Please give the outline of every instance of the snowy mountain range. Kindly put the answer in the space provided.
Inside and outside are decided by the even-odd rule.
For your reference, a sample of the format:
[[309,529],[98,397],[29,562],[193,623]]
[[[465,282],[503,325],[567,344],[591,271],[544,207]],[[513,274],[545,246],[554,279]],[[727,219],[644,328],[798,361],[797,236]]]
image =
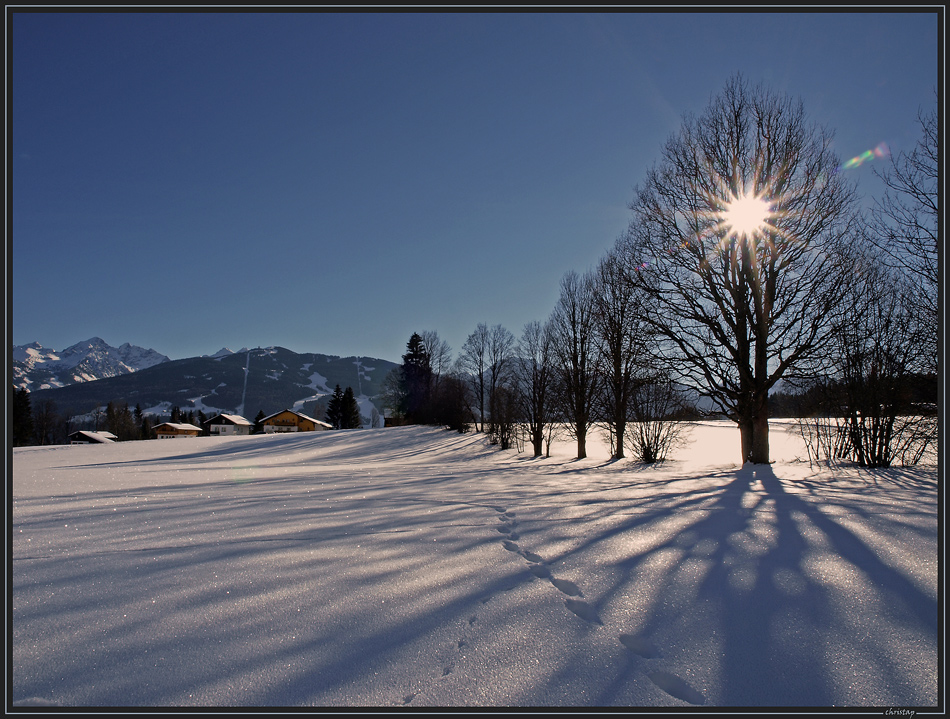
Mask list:
[[100,338],[94,337],[88,340],[77,343],[61,351],[45,348],[37,342],[13,347],[13,385],[18,388],[25,388],[31,391],[65,386],[128,374],[169,361],[168,357],[152,349],[147,349],[126,343],[117,348],[110,345]]
[[[15,385],[29,388],[34,405],[51,400],[59,413],[73,417],[85,415],[112,402],[140,408],[145,414],[166,415],[173,407],[204,412],[210,416],[219,412],[242,414],[250,419],[260,411],[269,414],[285,409],[294,409],[309,414],[319,414],[336,385],[352,388],[361,406],[361,414],[368,419],[382,406],[374,400],[382,390],[383,379],[397,364],[386,360],[364,357],[297,353],[281,347],[246,349],[234,352],[224,348],[213,355],[174,360],[141,348],[111,348],[102,341],[91,340],[59,353],[45,350],[36,343],[14,348]],[[83,345],[97,347],[81,359]]]

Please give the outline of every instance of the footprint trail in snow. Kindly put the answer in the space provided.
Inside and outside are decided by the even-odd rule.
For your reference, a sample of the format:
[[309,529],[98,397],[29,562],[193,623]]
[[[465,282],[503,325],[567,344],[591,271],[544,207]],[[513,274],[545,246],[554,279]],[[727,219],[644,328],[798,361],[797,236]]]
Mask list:
[[[496,530],[504,536],[502,545],[505,550],[518,554],[529,563],[529,570],[535,577],[548,580],[559,591],[566,596],[565,605],[567,609],[583,620],[593,625],[605,626],[595,608],[583,599],[583,593],[579,586],[571,581],[554,577],[544,558],[537,554],[523,549],[515,540],[519,539],[516,527],[515,513],[497,506],[491,508],[499,514],[498,518],[502,523]],[[693,705],[705,705],[705,697],[681,678],[669,672],[663,671],[648,671],[644,674],[658,688],[675,698]],[[621,632],[618,638],[627,650],[643,659],[649,660],[660,659],[662,655],[658,648],[647,638]]]

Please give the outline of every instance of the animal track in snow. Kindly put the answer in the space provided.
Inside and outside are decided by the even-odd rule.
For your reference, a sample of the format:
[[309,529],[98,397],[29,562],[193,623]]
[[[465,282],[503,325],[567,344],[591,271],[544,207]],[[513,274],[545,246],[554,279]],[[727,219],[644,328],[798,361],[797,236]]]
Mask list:
[[649,673],[647,676],[654,684],[667,693],[674,697],[695,705],[701,705],[705,704],[705,699],[703,695],[691,687],[682,679],[672,674],[662,671]]
[[583,596],[581,591],[574,582],[568,580],[558,579],[551,576],[550,581],[557,589],[563,593],[573,597],[579,596]]
[[586,602],[580,600],[568,599],[564,601],[568,609],[575,614],[586,621],[597,624],[603,625],[595,610]]
[[[571,581],[557,578],[553,576],[543,557],[535,553],[520,548],[514,540],[520,537],[513,530],[515,513],[500,507],[493,506],[502,525],[496,527],[497,531],[504,536],[502,544],[506,550],[521,555],[529,564],[528,570],[536,577],[548,579],[555,588],[569,597],[583,597],[583,593],[578,585]],[[665,671],[653,671],[646,675],[653,684],[671,696],[693,705],[705,705],[705,697],[680,677]],[[628,650],[645,659],[656,659],[662,656],[656,646],[648,639],[625,633],[619,635],[619,640]],[[566,608],[580,618],[589,623],[603,626],[604,624],[593,607],[582,599],[566,598],[565,603]],[[459,640],[457,646],[460,652],[465,644],[464,640]],[[451,667],[445,667],[443,671],[443,677],[451,672]],[[477,617],[473,616],[468,620],[471,627],[475,622]]]
[[619,637],[620,642],[628,649],[638,655],[645,658],[657,658],[661,656],[656,647],[647,639],[628,634],[621,634]]
[[515,542],[506,540],[502,544],[506,550],[517,553],[520,553],[520,548]]

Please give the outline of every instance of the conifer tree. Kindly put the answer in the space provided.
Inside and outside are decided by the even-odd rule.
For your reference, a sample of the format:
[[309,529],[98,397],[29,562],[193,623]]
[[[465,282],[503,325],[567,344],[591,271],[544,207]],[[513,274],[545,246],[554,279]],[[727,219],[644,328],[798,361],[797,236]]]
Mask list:
[[408,422],[414,424],[424,424],[431,421],[431,388],[433,375],[429,355],[422,337],[417,333],[413,333],[407,345],[407,353],[403,355],[403,380],[405,392],[405,401],[404,414]]
[[326,412],[326,421],[333,426],[334,429],[342,429],[344,416],[343,411],[344,392],[337,383],[329,401]]
[[22,388],[13,392],[12,418],[13,446],[24,446],[30,444],[34,433],[32,413],[29,390]]
[[341,426],[345,429],[355,429],[362,427],[362,419],[360,415],[359,406],[355,398],[354,393],[351,387],[347,387],[343,394],[341,405]]

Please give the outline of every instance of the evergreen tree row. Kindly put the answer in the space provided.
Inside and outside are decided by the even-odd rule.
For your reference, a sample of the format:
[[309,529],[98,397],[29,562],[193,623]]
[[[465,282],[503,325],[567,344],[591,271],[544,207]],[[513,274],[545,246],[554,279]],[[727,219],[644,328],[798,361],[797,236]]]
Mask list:
[[352,388],[348,386],[345,390],[341,389],[340,385],[336,385],[328,403],[324,420],[336,429],[356,429],[363,426],[358,404],[355,398]]

